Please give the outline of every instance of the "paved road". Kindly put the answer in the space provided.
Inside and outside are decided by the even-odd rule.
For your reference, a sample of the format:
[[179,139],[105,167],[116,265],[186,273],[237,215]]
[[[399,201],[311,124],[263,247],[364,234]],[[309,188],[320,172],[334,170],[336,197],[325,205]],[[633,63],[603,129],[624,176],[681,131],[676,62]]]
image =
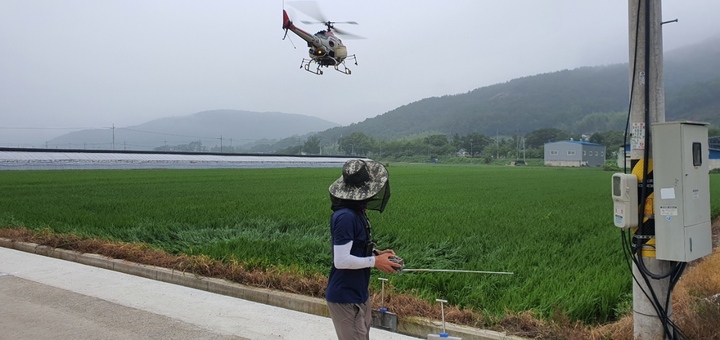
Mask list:
[[[256,339],[329,340],[336,339],[333,326],[329,318],[303,313],[226,296],[43,256],[0,247],[0,339],[193,339]],[[417,340],[417,338],[372,328],[370,337],[374,340]]]

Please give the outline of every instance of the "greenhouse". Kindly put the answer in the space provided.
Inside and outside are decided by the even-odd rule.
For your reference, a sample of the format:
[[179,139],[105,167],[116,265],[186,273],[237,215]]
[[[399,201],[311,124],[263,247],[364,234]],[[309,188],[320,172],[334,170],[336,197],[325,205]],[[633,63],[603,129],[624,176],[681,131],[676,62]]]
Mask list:
[[346,156],[311,156],[247,154],[172,153],[129,151],[64,150],[63,150],[0,148],[0,170],[29,170],[82,169],[194,169],[217,168],[273,168],[296,167],[341,167],[347,159],[353,158]]

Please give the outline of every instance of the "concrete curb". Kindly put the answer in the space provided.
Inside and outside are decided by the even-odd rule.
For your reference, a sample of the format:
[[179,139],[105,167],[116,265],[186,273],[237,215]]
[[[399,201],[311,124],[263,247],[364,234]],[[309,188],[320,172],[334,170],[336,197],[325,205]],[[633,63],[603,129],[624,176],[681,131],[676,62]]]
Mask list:
[[[268,289],[251,287],[221,279],[204,277],[194,274],[165,268],[146,265],[111,258],[96,254],[83,253],[24,242],[19,242],[4,238],[0,238],[0,246],[26,252],[79,263],[87,265],[192,288],[260,303],[321,316],[329,317],[329,313],[324,299],[311,297]],[[397,322],[397,333],[425,339],[428,334],[439,334],[443,330],[441,321],[416,318],[400,318]],[[507,335],[503,332],[490,331],[446,323],[445,328],[446,332],[456,337],[460,337],[465,340],[521,340],[525,338]]]

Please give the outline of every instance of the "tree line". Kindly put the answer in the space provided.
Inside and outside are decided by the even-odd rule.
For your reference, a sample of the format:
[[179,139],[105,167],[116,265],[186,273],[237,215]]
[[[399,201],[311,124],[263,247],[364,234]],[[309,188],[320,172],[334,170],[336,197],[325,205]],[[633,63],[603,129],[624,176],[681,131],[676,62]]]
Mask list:
[[440,133],[429,133],[421,135],[389,140],[381,140],[361,132],[354,132],[347,136],[339,138],[335,144],[323,145],[322,138],[316,135],[310,137],[303,143],[276,151],[277,154],[335,154],[353,156],[363,156],[381,159],[400,159],[406,157],[425,157],[430,160],[439,157],[458,156],[474,158],[479,158],[488,163],[495,159],[505,159],[544,158],[544,143],[573,139],[578,140],[584,140],[606,146],[608,158],[614,157],[616,153],[624,144],[624,134],[620,131],[597,132],[589,136],[584,136],[570,133],[564,130],[555,128],[542,128],[523,135],[501,136],[489,136],[479,133],[469,133],[465,135],[455,134],[451,136]]
[[[383,159],[401,159],[407,157],[424,157],[430,160],[441,157],[456,156],[474,158],[479,158],[488,163],[496,159],[540,159],[544,157],[544,147],[545,143],[567,140],[581,140],[606,146],[606,159],[614,159],[619,151],[626,143],[625,134],[621,131],[596,132],[589,136],[570,133],[565,130],[556,128],[541,128],[523,135],[501,136],[489,136],[479,133],[470,133],[463,135],[456,133],[450,137],[441,133],[431,133],[389,140],[381,140],[361,132],[354,132],[338,139],[336,143],[324,143],[321,136],[313,135],[304,140],[298,138],[295,145],[274,151],[273,154],[296,155],[333,155],[362,156]],[[186,144],[158,147],[156,151],[207,152],[218,153],[240,153],[253,151],[238,147],[228,146],[221,147],[215,146],[209,147],[199,141]],[[709,128],[709,136],[720,136],[720,128]]]

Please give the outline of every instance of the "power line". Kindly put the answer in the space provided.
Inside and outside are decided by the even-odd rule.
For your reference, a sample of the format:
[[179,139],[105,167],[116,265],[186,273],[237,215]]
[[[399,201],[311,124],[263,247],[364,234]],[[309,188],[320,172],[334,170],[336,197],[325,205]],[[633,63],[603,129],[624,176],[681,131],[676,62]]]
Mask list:
[[13,130],[72,130],[93,129],[101,129],[97,127],[16,127],[0,126],[0,129]]

